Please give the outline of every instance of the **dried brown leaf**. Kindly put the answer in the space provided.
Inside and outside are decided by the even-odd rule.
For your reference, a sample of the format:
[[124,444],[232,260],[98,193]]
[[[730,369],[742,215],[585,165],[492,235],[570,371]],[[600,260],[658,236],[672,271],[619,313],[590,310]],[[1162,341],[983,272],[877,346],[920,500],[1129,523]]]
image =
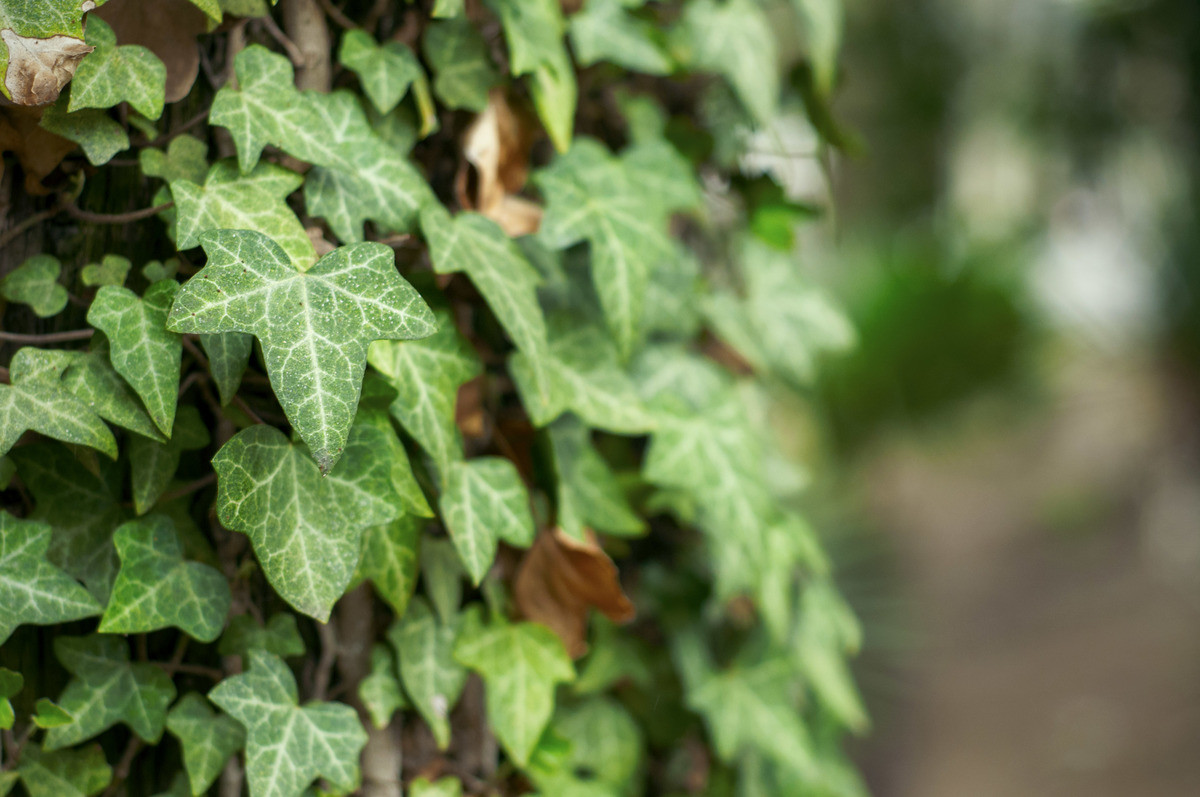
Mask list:
[[79,63],[93,48],[75,36],[59,35],[42,38],[22,36],[7,28],[0,31],[0,36],[7,47],[9,61],[4,77],[5,85],[15,104],[30,106],[53,102],[67,83],[71,80]]
[[[56,169],[66,155],[76,148],[76,144],[44,129],[39,124],[43,108],[0,107],[0,153],[7,151],[13,152],[25,175],[25,188],[28,194],[43,195],[51,192],[42,183],[43,179]],[[4,165],[0,161],[0,175]]]
[[529,170],[529,154],[538,130],[527,115],[521,114],[509,104],[503,90],[495,89],[490,93],[488,105],[467,130],[463,142],[463,156],[475,169],[476,179],[471,187],[468,167],[460,168],[456,183],[460,203],[466,208],[475,210],[497,222],[508,235],[515,237],[536,232],[542,217],[542,208],[534,202],[517,195],[526,183]]
[[197,77],[199,68],[199,48],[195,37],[208,31],[208,19],[190,0],[111,0],[93,12],[112,27],[120,45],[135,44],[148,48],[165,64],[167,73],[165,102],[176,102],[188,94]]

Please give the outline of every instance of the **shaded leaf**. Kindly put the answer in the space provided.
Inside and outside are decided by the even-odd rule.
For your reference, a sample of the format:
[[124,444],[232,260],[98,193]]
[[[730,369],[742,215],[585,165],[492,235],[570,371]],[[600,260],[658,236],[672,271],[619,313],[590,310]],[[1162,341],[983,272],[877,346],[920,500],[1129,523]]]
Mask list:
[[398,618],[404,615],[416,585],[418,561],[418,550],[421,540],[421,522],[409,515],[402,515],[389,523],[368,528],[363,535],[362,548],[356,577],[371,580],[378,595],[390,606]]
[[103,791],[111,782],[112,772],[99,745],[93,745],[77,750],[64,750],[52,752],[39,748],[35,745],[28,745],[22,752],[20,763],[16,770],[30,797],[90,797]]
[[92,338],[90,350],[86,353],[74,352],[60,378],[62,385],[84,402],[98,415],[106,420],[145,437],[161,442],[165,438],[152,421],[140,399],[111,365],[109,342],[100,332]]
[[450,108],[461,108],[479,112],[486,107],[489,90],[499,82],[500,78],[488,55],[486,43],[473,25],[463,17],[432,22],[425,30],[422,40],[423,51],[434,75],[433,89],[443,103]]
[[100,263],[87,264],[80,272],[80,280],[85,286],[92,287],[111,285],[118,286],[123,285],[132,264],[127,258],[118,255],[108,254],[103,257]]
[[67,290],[58,282],[61,271],[61,264],[58,259],[50,255],[35,255],[7,274],[0,282],[0,294],[9,301],[29,305],[35,314],[43,318],[54,316],[64,309],[68,300]]
[[448,623],[453,617],[457,616],[462,597],[462,583],[464,571],[452,541],[446,537],[425,538],[421,546],[420,561],[424,590],[442,623]]
[[[0,729],[7,730],[12,728],[15,718],[13,709],[9,698],[20,692],[24,685],[24,679],[20,673],[0,667]],[[5,523],[6,514],[0,516],[0,524]],[[0,539],[0,544],[4,543],[4,539]],[[1,580],[5,576],[0,575]]]
[[195,405],[184,405],[178,409],[170,439],[165,443],[137,435],[130,437],[127,445],[130,459],[133,500],[135,511],[140,515],[149,511],[155,504],[175,475],[182,453],[206,447],[211,439]]
[[295,617],[287,613],[272,615],[265,627],[259,625],[256,620],[246,615],[239,615],[231,618],[227,630],[222,636],[217,650],[222,656],[239,655],[245,657],[252,649],[259,649],[281,657],[304,656],[305,647],[297,626]]
[[390,724],[393,714],[406,704],[396,674],[396,664],[390,649],[384,644],[375,644],[371,651],[369,674],[360,681],[358,688],[359,698],[370,716],[373,725],[379,729],[385,728]]
[[567,416],[552,424],[548,430],[557,478],[557,497],[558,523],[564,534],[578,541],[585,539],[585,527],[615,535],[635,535],[645,532],[645,522],[632,510],[615,475],[591,443],[587,429],[572,416]]
[[26,431],[32,430],[56,439],[92,447],[115,459],[117,455],[116,443],[110,430],[88,405],[62,387],[57,378],[61,372],[57,366],[47,372],[47,359],[54,354],[26,346],[15,354],[9,365],[10,385],[0,384],[0,454],[7,453]]
[[207,700],[198,693],[190,692],[179,700],[167,716],[166,728],[182,745],[184,765],[190,786],[190,794],[199,795],[206,793],[232,756],[245,745],[245,732],[241,724],[230,717],[213,710]]
[[585,771],[591,773],[595,780],[622,793],[632,784],[641,761],[644,741],[640,727],[625,708],[612,699],[597,696],[576,704],[561,707],[556,711],[552,726],[553,730],[570,742],[571,749],[566,768],[572,771]]

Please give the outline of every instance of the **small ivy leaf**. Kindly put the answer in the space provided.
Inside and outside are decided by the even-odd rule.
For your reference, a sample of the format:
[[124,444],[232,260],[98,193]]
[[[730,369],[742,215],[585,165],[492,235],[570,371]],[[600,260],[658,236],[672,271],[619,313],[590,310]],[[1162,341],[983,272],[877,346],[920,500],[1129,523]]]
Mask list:
[[416,586],[418,562],[418,551],[421,541],[422,523],[410,515],[403,515],[389,523],[368,528],[363,535],[362,548],[355,580],[366,579],[373,583],[377,594],[390,606],[397,617],[403,617]]
[[454,651],[457,660],[478,673],[485,681],[488,721],[501,744],[517,766],[523,768],[529,764],[531,755],[554,710],[555,684],[571,682],[576,675],[571,661],[558,637],[545,626],[531,622],[513,623],[497,620],[484,627],[477,610],[468,613]]
[[151,121],[160,117],[163,109],[166,81],[166,68],[161,60],[148,49],[137,45],[117,46],[117,38],[112,28],[99,17],[91,16],[86,26],[85,36],[87,44],[95,48],[80,63],[73,78],[68,111],[90,108],[106,109],[125,101]]
[[57,703],[76,719],[71,724],[49,730],[46,735],[45,750],[58,750],[91,738],[120,722],[128,726],[140,739],[154,745],[161,737],[168,707],[176,695],[174,684],[163,670],[151,663],[130,663],[126,640],[109,636],[94,635],[87,637],[59,637],[54,640],[55,655],[73,676]]
[[145,437],[161,442],[166,439],[151,420],[140,399],[111,365],[109,343],[102,333],[97,333],[92,339],[89,353],[71,352],[73,356],[61,376],[62,385],[84,402],[101,418]]
[[304,271],[317,261],[316,251],[301,222],[285,199],[305,181],[302,176],[275,164],[261,163],[247,173],[241,173],[231,159],[216,162],[208,171],[201,185],[186,179],[172,180],[170,186],[177,210],[176,243],[181,250],[198,246],[203,233],[212,230],[255,230],[274,240],[287,254],[291,261]]
[[384,410],[361,409],[351,430],[339,465],[327,475],[328,480],[339,486],[341,494],[348,503],[344,508],[362,523],[372,526],[380,526],[398,518],[407,512],[429,517],[433,514],[413,473],[405,450]]
[[276,428],[257,424],[233,436],[211,461],[218,475],[218,517],[226,527],[248,535],[267,578],[279,595],[304,614],[325,622],[335,601],[346,591],[358,559],[365,524],[346,513],[351,498],[340,484],[323,477],[302,447],[294,445]]
[[191,691],[178,701],[167,716],[166,728],[181,744],[185,769],[190,787],[189,794],[200,795],[207,793],[231,757],[245,745],[245,729],[233,718],[213,710],[207,700],[200,694]]
[[599,783],[611,788],[617,793],[626,793],[631,787],[640,766],[644,741],[640,727],[627,710],[609,697],[596,696],[574,705],[560,707],[556,712],[551,726],[552,730],[570,742],[570,752],[564,768],[570,772],[589,771]]
[[500,539],[519,547],[528,547],[533,541],[535,533],[528,492],[516,468],[510,460],[498,457],[483,457],[453,464],[446,472],[439,504],[446,527],[461,559],[474,584],[478,586],[492,563]]
[[629,536],[643,534],[646,529],[644,521],[633,511],[615,475],[592,445],[587,428],[572,416],[564,416],[548,428],[557,480],[557,520],[564,533],[573,539],[583,541],[588,528],[614,535]]
[[51,751],[49,747],[40,750],[36,745],[28,745],[23,751],[16,771],[31,797],[91,797],[100,793],[109,785],[112,779],[112,772],[99,745],[94,744],[77,750]]
[[116,441],[111,432],[98,415],[85,403],[69,392],[54,378],[60,370],[49,374],[43,370],[45,357],[53,356],[40,349],[24,347],[15,354],[9,366],[10,385],[0,384],[0,454],[7,453],[26,431],[32,430],[61,441],[89,446],[98,450],[115,460],[117,455]]
[[200,10],[214,23],[219,24],[222,20],[223,13],[221,3],[217,0],[188,0]]
[[102,633],[132,634],[149,632],[174,626],[202,642],[212,642],[218,637],[225,622],[231,600],[228,582],[219,571],[202,563],[185,561],[181,542],[169,518],[158,515],[127,522],[115,531],[114,540],[121,566],[98,630]]
[[413,51],[402,42],[390,41],[380,45],[364,30],[355,29],[346,32],[343,36],[338,55],[339,62],[358,75],[364,91],[378,111],[383,114],[389,113],[401,100],[414,80],[420,79],[424,73]]
[[75,72],[79,63],[92,49],[84,40],[83,22],[84,4],[73,0],[54,0],[32,4],[22,0],[1,0],[0,12],[0,74],[5,75],[1,89],[4,95],[18,105],[40,105],[53,101]]
[[406,693],[429,726],[440,750],[446,750],[450,740],[449,714],[458,701],[466,681],[467,670],[453,658],[453,652],[461,624],[459,615],[440,622],[423,598],[413,598],[407,614],[389,629],[387,636],[397,656],[399,673]]
[[371,650],[370,673],[360,681],[358,689],[359,698],[370,716],[372,724],[379,729],[387,728],[395,712],[406,705],[396,673],[396,666],[392,653],[386,645],[376,643]]
[[167,327],[176,332],[242,332],[254,334],[261,342],[272,386],[291,424],[309,447],[322,472],[328,472],[341,456],[356,411],[370,341],[426,337],[435,331],[433,314],[418,294],[395,270],[393,250],[379,243],[361,243],[342,247],[325,256],[309,272],[299,272],[278,245],[260,233],[238,229],[204,233],[201,240],[210,262],[181,289],[171,309]]
[[89,109],[72,112],[67,111],[68,97],[62,94],[56,102],[45,109],[40,122],[41,127],[54,134],[79,144],[92,165],[99,166],[108,162],[119,152],[129,148],[130,141],[126,130],[103,110]]
[[[52,540],[51,527],[43,523],[15,518],[6,512],[0,512],[0,603],[5,609],[0,615],[0,643],[4,642],[16,627],[23,624],[49,625],[96,615],[100,609],[99,604],[81,585],[47,560],[46,555]],[[4,693],[4,684],[0,682],[0,698],[6,698],[14,692]]]
[[117,255],[109,254],[104,256],[99,264],[88,264],[80,271],[80,280],[86,287],[96,287],[108,285],[119,286],[123,285],[131,268],[131,263],[127,258]]
[[348,706],[327,702],[311,702],[300,708],[295,680],[285,663],[277,657],[261,651],[251,651],[249,672],[227,678],[209,693],[210,699],[246,727],[246,774],[251,793],[258,797],[299,797],[307,786],[318,777],[326,778],[335,788],[348,792],[356,788],[360,778],[358,759],[367,737],[355,711]]
[[0,280],[0,295],[12,302],[29,305],[35,314],[43,318],[54,316],[64,309],[68,300],[67,290],[57,282],[61,272],[61,262],[51,255],[35,255],[27,260]]
[[176,416],[170,440],[164,443],[137,435],[131,436],[128,441],[128,449],[131,466],[132,489],[135,512],[141,516],[153,507],[174,476],[183,452],[201,449],[210,443],[209,433],[195,406],[185,405],[180,407]]
[[74,721],[74,717],[68,712],[47,698],[40,698],[35,705],[35,713],[31,718],[34,724],[40,729],[50,729],[64,726]]
[[440,472],[463,457],[461,434],[455,422],[456,399],[459,387],[479,375],[481,366],[473,348],[457,329],[448,311],[439,305],[434,312],[437,330],[432,336],[417,341],[376,341],[368,350],[368,361],[398,393],[388,410],[432,458]]
[[802,587],[792,644],[793,658],[798,670],[803,673],[820,700],[844,725],[857,733],[863,733],[871,724],[846,661],[846,654],[857,652],[862,632],[852,612],[828,580],[814,579]]
[[658,33],[654,25],[631,14],[628,9],[631,4],[626,0],[588,0],[584,7],[570,18],[570,37],[576,57],[581,65],[588,66],[601,61],[607,61],[637,72],[656,75],[665,75],[671,73],[673,65],[657,39]]
[[700,0],[688,5],[676,30],[681,50],[687,53],[686,63],[692,67],[722,75],[727,79],[740,100],[760,124],[766,125],[774,118],[778,106],[780,89],[775,34],[763,8],[753,0]]
[[174,279],[180,265],[178,258],[170,258],[164,262],[156,260],[150,261],[143,265],[141,272],[143,276],[150,284],[165,279]]
[[446,623],[458,614],[462,596],[462,581],[464,572],[452,541],[445,537],[426,538],[421,545],[420,564],[425,592],[441,622]]
[[305,647],[297,626],[295,617],[290,614],[283,613],[272,616],[265,627],[260,626],[253,618],[241,614],[230,619],[229,625],[218,646],[218,651],[222,656],[239,655],[245,657],[252,649],[259,649],[280,657],[304,656]]
[[[14,712],[9,698],[20,692],[24,685],[24,680],[22,674],[0,667],[0,729],[7,730],[12,728],[15,718]],[[0,528],[3,528],[7,514],[0,515]],[[0,570],[0,583],[3,583],[4,575]],[[0,568],[4,567],[3,560],[0,558]],[[4,540],[0,537],[0,545],[4,545]]]
[[110,359],[114,368],[133,388],[142,399],[157,427],[166,435],[171,435],[176,410],[182,351],[182,336],[167,329],[167,316],[180,285],[172,280],[165,280],[150,286],[142,298],[126,288],[111,285],[100,288],[88,313],[88,322],[106,333],[110,343]]
[[645,689],[651,688],[653,678],[648,663],[653,656],[640,641],[629,635],[619,633],[617,626],[602,616],[594,618],[589,653],[580,666],[579,675],[572,688],[574,693],[581,696],[598,694],[606,691],[619,682],[629,681]]
[[425,30],[422,40],[423,50],[434,75],[433,90],[447,107],[482,112],[486,106],[490,89],[500,82],[500,77],[488,54],[487,45],[476,28],[464,17],[432,22]]
[[51,563],[84,582],[91,594],[102,601],[106,601],[117,571],[118,561],[111,539],[112,531],[126,516],[120,504],[120,471],[114,466],[100,467],[99,475],[85,468],[65,446],[46,443],[21,446],[11,454],[23,481],[35,498],[36,506],[29,519],[45,522],[54,529],[48,557]]
[[460,16],[464,13],[464,0],[435,0],[434,6],[431,15],[435,18],[448,18]]
[[410,785],[410,797],[462,797],[462,784],[458,778],[451,776],[446,776],[432,782],[423,777],[416,778]]
[[209,170],[209,165],[207,160],[208,144],[191,135],[184,134],[176,137],[170,141],[165,153],[161,150],[151,147],[142,148],[139,152],[139,164],[144,175],[151,177],[157,177],[169,183],[176,180],[185,180],[198,184],[203,183]]
[[222,405],[227,405],[235,395],[239,387],[253,349],[254,335],[236,332],[198,335],[199,341],[208,358],[210,372],[217,387]]

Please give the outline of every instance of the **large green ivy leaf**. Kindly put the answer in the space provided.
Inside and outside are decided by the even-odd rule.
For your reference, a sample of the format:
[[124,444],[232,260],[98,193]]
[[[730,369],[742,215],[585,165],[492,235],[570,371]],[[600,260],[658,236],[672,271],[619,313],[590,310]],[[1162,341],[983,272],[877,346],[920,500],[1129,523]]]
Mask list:
[[72,352],[68,363],[59,380],[65,388],[87,404],[101,418],[157,442],[162,442],[165,438],[148,415],[142,402],[111,364],[109,343],[101,332],[93,336],[88,353]]
[[208,430],[194,405],[184,405],[178,409],[170,441],[161,442],[136,435],[131,436],[128,441],[134,507],[137,514],[144,514],[152,508],[174,477],[183,452],[205,448],[210,440]]
[[168,731],[179,740],[183,750],[184,765],[193,796],[205,794],[218,777],[228,761],[245,744],[245,732],[243,726],[229,716],[214,711],[202,695],[192,692],[180,699],[168,714],[166,725]]
[[464,17],[432,22],[425,30],[422,41],[423,50],[434,75],[433,90],[446,106],[480,112],[487,106],[489,90],[499,82],[500,78],[488,55],[487,45],[475,27]]
[[23,624],[49,625],[96,615],[101,607],[93,597],[76,581],[49,562],[46,557],[52,538],[51,527],[43,523],[16,518],[3,511],[0,515],[0,603],[4,608],[0,615],[0,645],[4,642],[17,626]]
[[113,531],[127,515],[121,504],[120,472],[116,466],[100,462],[99,475],[83,466],[66,447],[54,444],[42,443],[19,447],[10,454],[23,481],[35,498],[36,506],[30,518],[48,523],[53,530],[48,558],[53,564],[84,583],[92,594],[105,601],[116,575],[118,560],[111,538]]
[[170,312],[168,327],[177,332],[243,332],[255,334],[262,346],[272,387],[294,429],[307,444],[323,472],[328,472],[341,456],[356,411],[369,343],[373,340],[419,338],[435,332],[433,314],[414,289],[397,274],[392,249],[377,243],[351,244],[327,254],[308,272],[299,272],[278,245],[258,232],[222,231],[202,235],[202,242],[210,262],[181,289]]
[[387,645],[375,644],[371,651],[369,673],[359,682],[358,694],[371,719],[372,724],[378,729],[387,728],[395,712],[406,705],[397,674],[395,659]]
[[73,677],[57,702],[75,718],[73,723],[48,730],[45,745],[46,750],[59,750],[90,738],[120,722],[128,726],[139,738],[150,744],[156,744],[161,736],[166,719],[167,708],[176,696],[174,684],[162,669],[150,663],[131,664],[126,640],[112,636],[95,635],[87,637],[59,637],[54,640],[55,655]]
[[423,524],[411,515],[404,515],[384,525],[374,526],[365,531],[362,541],[362,552],[359,560],[356,578],[368,579],[373,583],[376,592],[391,608],[398,617],[405,614],[416,585],[419,553]]
[[64,94],[44,111],[39,125],[50,132],[79,144],[91,164],[97,166],[105,164],[117,154],[130,147],[130,139],[124,127],[113,119],[104,110],[88,109],[72,112],[67,111],[68,97]]
[[211,461],[218,476],[217,514],[225,527],[248,534],[268,581],[285,600],[303,613],[326,622],[333,605],[349,585],[359,554],[365,524],[350,514],[353,498],[340,483],[324,478],[301,447],[292,444],[274,427],[256,425],[233,436]]
[[364,91],[375,107],[383,114],[389,113],[401,101],[413,81],[423,78],[423,71],[416,56],[408,46],[399,41],[390,41],[380,45],[364,30],[349,30],[343,36],[338,55],[340,63],[358,75]]
[[302,656],[306,650],[299,632],[295,616],[285,612],[271,616],[265,627],[247,615],[239,615],[231,618],[229,625],[218,646],[218,651],[222,656],[237,655],[245,657],[252,649],[260,649],[281,657]]
[[580,541],[586,540],[586,529],[617,535],[635,535],[645,532],[645,523],[630,506],[616,477],[591,443],[587,428],[572,416],[566,416],[550,426],[548,430],[557,478],[557,523],[567,535]]
[[176,243],[180,250],[198,246],[201,234],[207,231],[229,229],[257,231],[274,240],[300,269],[307,269],[316,261],[317,255],[312,243],[299,219],[285,201],[287,196],[300,187],[304,180],[302,176],[275,164],[263,163],[243,174],[232,160],[222,160],[210,167],[201,185],[183,178],[170,181],[171,193],[177,208]]
[[56,362],[54,368],[47,368],[46,359],[54,354],[26,346],[15,354],[9,365],[10,385],[0,384],[0,454],[7,453],[26,431],[32,430],[61,441],[89,446],[115,459],[117,455],[116,441],[111,432],[101,419],[88,405],[64,388],[57,378],[61,371]]
[[525,767],[554,710],[554,693],[556,684],[570,682],[575,678],[574,667],[560,639],[547,627],[532,622],[512,623],[497,619],[485,627],[475,611],[468,614],[454,651],[455,658],[479,674],[485,680],[488,721],[502,745],[517,766]]
[[100,288],[88,313],[88,322],[105,333],[110,343],[110,360],[114,368],[133,388],[142,399],[157,427],[166,435],[170,435],[173,428],[181,366],[182,340],[180,335],[167,329],[167,316],[180,285],[172,280],[164,280],[149,287],[142,298],[124,287],[106,286]]
[[126,101],[147,119],[158,119],[163,109],[166,78],[166,68],[161,60],[147,48],[139,45],[117,45],[117,37],[111,27],[97,16],[91,16],[85,30],[86,43],[95,49],[83,59],[76,70],[70,94],[69,112],[87,108],[105,109]]
[[673,65],[658,40],[658,32],[653,24],[630,14],[627,9],[642,5],[641,0],[589,0],[582,9],[570,18],[570,35],[575,54],[581,65],[590,65],[600,61],[608,61],[636,72],[659,75],[669,74]]
[[88,4],[79,0],[48,0],[32,3],[21,0],[3,0],[0,4],[0,74],[5,75],[0,89],[7,98],[20,105],[38,105],[53,101],[75,72],[80,60],[92,50],[84,41],[83,18],[85,10],[103,3]]
[[91,797],[103,791],[111,782],[112,772],[99,745],[92,745],[76,750],[49,751],[41,749],[35,745],[29,745],[23,750],[17,772],[30,797]]
[[683,48],[688,55],[687,62],[696,68],[722,75],[727,79],[742,102],[760,124],[768,124],[776,114],[780,90],[775,35],[763,9],[755,0],[697,0],[687,5],[677,32]]
[[417,341],[376,341],[368,350],[368,361],[398,393],[389,408],[391,413],[430,456],[439,470],[443,471],[463,456],[461,435],[455,422],[456,399],[459,386],[479,375],[481,366],[470,344],[457,329],[448,311],[441,307],[434,308],[437,331],[431,336]]
[[414,598],[406,614],[388,630],[388,638],[397,655],[399,673],[406,692],[432,731],[439,748],[445,751],[450,741],[449,714],[459,699],[467,677],[466,669],[454,659],[453,653],[461,622],[458,614],[446,621],[439,620],[423,598]]
[[626,709],[608,697],[596,696],[577,704],[561,707],[556,711],[552,725],[553,730],[570,742],[571,750],[566,767],[572,771],[586,771],[592,773],[595,780],[624,794],[632,783],[639,767],[643,743],[641,729]]
[[534,539],[535,531],[527,490],[512,461],[498,457],[483,457],[453,464],[445,473],[439,504],[446,527],[466,570],[476,585],[480,583],[495,557],[498,541],[502,539],[515,546],[528,547]]
[[181,542],[170,519],[159,514],[123,524],[114,534],[114,543],[122,564],[99,627],[99,632],[123,634],[143,633],[174,626],[202,642],[215,641],[224,625],[231,601],[230,589],[224,575],[208,565],[185,561]]
[[358,759],[367,737],[355,711],[347,705],[325,702],[311,702],[301,707],[294,677],[284,662],[276,656],[259,651],[249,653],[250,666],[248,672],[227,678],[209,693],[210,699],[246,727],[246,774],[251,793],[258,797],[299,797],[313,780],[322,776],[335,788],[348,792],[356,788],[360,778]]
[[51,255],[42,254],[31,257],[0,280],[0,294],[9,301],[29,305],[35,314],[43,318],[54,316],[64,309],[68,300],[68,294],[65,288],[57,282],[61,272],[61,262]]

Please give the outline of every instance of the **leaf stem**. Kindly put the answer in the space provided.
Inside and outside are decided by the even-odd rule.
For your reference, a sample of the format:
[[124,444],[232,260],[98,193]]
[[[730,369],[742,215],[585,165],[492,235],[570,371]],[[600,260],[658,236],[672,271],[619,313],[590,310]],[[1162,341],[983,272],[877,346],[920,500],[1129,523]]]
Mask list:
[[174,202],[170,201],[160,205],[129,212],[112,214],[98,213],[81,209],[72,203],[65,204],[64,208],[69,215],[78,220],[90,223],[107,224],[121,224],[130,223],[153,217],[159,213],[174,206]]
[[213,472],[205,476],[195,480],[172,491],[166,492],[160,496],[159,502],[165,502],[185,496],[202,489],[216,481],[217,473]]
[[51,218],[63,208],[61,204],[57,203],[50,207],[31,215],[0,235],[0,248],[4,247],[32,227]]
[[318,0],[326,14],[335,22],[344,29],[350,30],[359,28],[359,26],[346,16],[343,11],[333,4],[332,0]]
[[0,341],[19,343],[35,344],[57,343],[90,339],[94,335],[95,329],[84,329],[51,333],[33,334],[26,334],[0,331]]
[[142,740],[136,736],[132,736],[121,758],[113,770],[113,779],[101,797],[111,797],[116,794],[125,781],[129,776],[133,760],[141,750],[143,746]]

